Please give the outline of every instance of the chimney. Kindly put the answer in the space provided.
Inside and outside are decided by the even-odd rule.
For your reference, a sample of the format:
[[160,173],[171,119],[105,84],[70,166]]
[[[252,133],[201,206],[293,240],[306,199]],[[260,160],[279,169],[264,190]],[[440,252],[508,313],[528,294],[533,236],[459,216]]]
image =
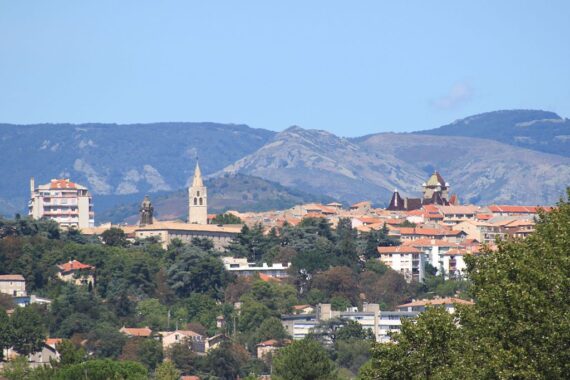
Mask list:
[[33,196],[35,188],[35,182],[34,177],[31,177],[30,180],[30,191],[32,196]]

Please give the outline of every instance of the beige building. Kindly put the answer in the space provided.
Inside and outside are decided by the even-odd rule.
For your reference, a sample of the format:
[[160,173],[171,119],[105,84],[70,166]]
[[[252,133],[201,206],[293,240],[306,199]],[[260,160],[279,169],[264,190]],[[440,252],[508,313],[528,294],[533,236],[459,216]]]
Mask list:
[[214,247],[219,250],[225,250],[234,237],[241,231],[243,225],[218,225],[208,224],[204,225],[196,224],[191,224],[178,221],[154,221],[153,224],[141,226],[128,226],[107,224],[96,227],[83,230],[83,234],[100,236],[105,231],[111,228],[119,228],[123,230],[128,237],[142,239],[153,237],[157,238],[162,245],[162,247],[166,249],[173,239],[178,239],[185,243],[191,243],[193,238],[207,238],[213,241]]
[[487,222],[481,221],[472,220],[468,220],[459,223],[454,226],[454,230],[466,232],[468,239],[474,239],[482,243],[493,243],[497,238],[502,239],[506,238],[506,232],[498,225]]
[[71,260],[71,261],[57,266],[59,270],[57,274],[58,278],[65,282],[69,282],[78,285],[88,285],[94,286],[94,277],[93,273],[96,267],[86,264],[84,264],[76,260]]
[[82,229],[94,226],[94,215],[91,195],[87,188],[73,182],[68,179],[53,179],[47,184],[36,187],[32,177],[30,184],[31,197],[29,203],[29,216],[34,219],[40,219],[44,217],[54,220],[63,228],[75,228]]
[[207,189],[203,182],[200,168],[198,163],[196,163],[195,171],[192,184],[188,189],[189,199],[189,210],[188,223],[192,224],[205,225],[207,224],[208,215],[207,210]]
[[225,225],[221,226],[210,224],[192,224],[177,222],[155,222],[151,225],[141,226],[135,229],[135,237],[142,239],[150,237],[157,237],[165,249],[173,239],[178,239],[186,243],[191,243],[193,238],[207,238],[212,240],[215,249],[224,250],[232,240],[242,229],[242,225]]
[[16,274],[10,274],[6,275],[0,275],[0,293],[6,294],[15,297],[23,297],[27,296],[26,289],[26,284],[25,279],[22,275]]

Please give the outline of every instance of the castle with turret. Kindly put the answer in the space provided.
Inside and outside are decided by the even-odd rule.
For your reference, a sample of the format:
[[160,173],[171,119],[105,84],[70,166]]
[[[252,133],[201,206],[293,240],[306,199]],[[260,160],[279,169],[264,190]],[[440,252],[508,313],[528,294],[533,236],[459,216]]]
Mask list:
[[388,207],[387,210],[398,211],[409,211],[419,209],[423,206],[431,204],[436,205],[456,205],[459,203],[456,195],[449,196],[449,192],[450,186],[436,170],[429,178],[427,181],[422,184],[422,198],[405,198],[401,197],[397,189],[395,189]]

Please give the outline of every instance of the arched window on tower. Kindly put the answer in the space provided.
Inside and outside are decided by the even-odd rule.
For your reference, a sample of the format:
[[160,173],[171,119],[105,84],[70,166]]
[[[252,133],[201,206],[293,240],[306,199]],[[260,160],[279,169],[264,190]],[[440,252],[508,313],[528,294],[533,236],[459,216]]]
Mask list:
[[197,198],[194,198],[194,205],[197,205]]
[[202,205],[203,205],[203,199],[201,198],[199,198],[199,204]]
[[200,194],[200,191],[197,191],[197,195],[199,198]]

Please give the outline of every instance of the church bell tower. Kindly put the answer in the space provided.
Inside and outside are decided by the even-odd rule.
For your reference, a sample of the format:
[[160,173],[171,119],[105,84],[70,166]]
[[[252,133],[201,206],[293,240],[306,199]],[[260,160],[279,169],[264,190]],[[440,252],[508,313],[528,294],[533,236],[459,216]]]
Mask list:
[[203,183],[201,172],[198,162],[196,164],[195,171],[192,183],[188,190],[189,198],[189,211],[188,222],[192,224],[199,224],[203,225],[207,224],[207,189]]

